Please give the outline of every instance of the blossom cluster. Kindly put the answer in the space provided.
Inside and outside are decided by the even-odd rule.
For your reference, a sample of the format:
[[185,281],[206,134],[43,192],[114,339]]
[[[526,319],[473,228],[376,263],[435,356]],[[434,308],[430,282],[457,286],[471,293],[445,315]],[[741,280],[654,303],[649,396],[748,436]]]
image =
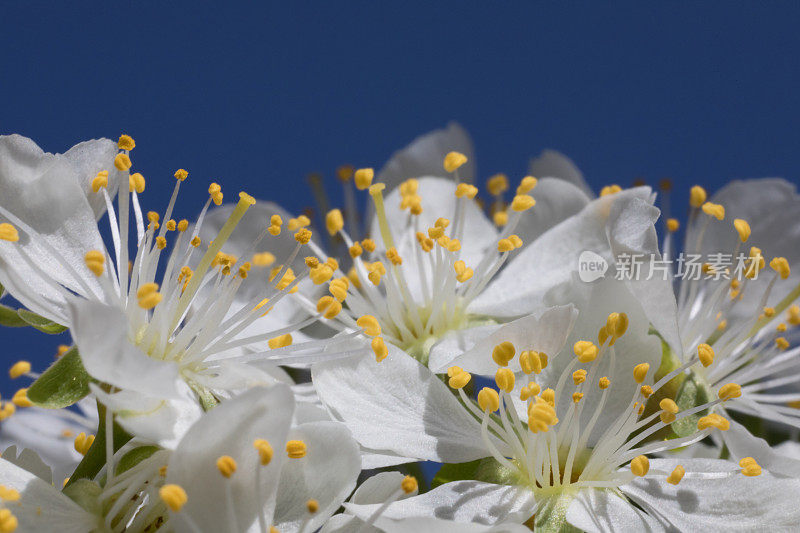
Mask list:
[[[606,186],[596,196],[573,163],[557,152],[544,151],[516,184],[499,173],[478,187],[471,140],[455,123],[399,150],[382,169],[340,167],[343,206],[333,207],[316,179],[320,208],[295,216],[276,204],[240,191],[233,200],[214,182],[198,215],[183,219],[177,212],[178,192],[198,179],[182,168],[163,178],[137,172],[133,137],[84,141],[63,154],[44,153],[30,138],[0,135],[0,325],[70,336],[47,369],[6,353],[10,376],[24,385],[0,405],[0,531],[127,532],[435,532],[795,530],[800,524],[800,347],[796,347],[800,322],[800,195],[785,179],[734,180],[710,197],[702,186],[692,187],[685,220],[669,216],[671,185]],[[729,258],[727,264],[699,261],[697,276],[680,276],[681,256]],[[147,193],[166,182],[175,187],[157,209]],[[668,272],[664,276],[602,275],[629,271],[633,257],[639,268]],[[591,280],[579,271],[589,253]]]

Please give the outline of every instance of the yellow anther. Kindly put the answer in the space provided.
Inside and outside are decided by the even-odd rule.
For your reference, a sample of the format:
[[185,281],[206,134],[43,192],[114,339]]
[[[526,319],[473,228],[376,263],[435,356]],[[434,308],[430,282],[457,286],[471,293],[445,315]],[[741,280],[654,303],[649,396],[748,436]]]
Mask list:
[[716,413],[712,413],[699,419],[697,425],[698,430],[704,430],[712,427],[724,431],[728,430],[730,426],[729,421]]
[[474,274],[473,269],[467,267],[463,260],[459,260],[454,263],[454,269],[456,273],[456,278],[458,282],[465,282],[471,278]]
[[175,231],[177,227],[177,222],[173,219],[171,219],[167,221],[166,225],[166,229],[169,231]]
[[343,302],[346,298],[349,286],[348,278],[343,277],[332,280],[329,285],[329,291],[339,302]]
[[[461,248],[461,244],[459,240],[457,239],[449,239],[445,246],[448,251],[451,252],[456,252],[460,250]],[[442,237],[445,238],[447,237]]]
[[667,477],[666,481],[671,484],[678,485],[683,478],[685,474],[685,469],[681,465],[677,465],[671,474]]
[[20,360],[10,367],[9,371],[9,375],[11,379],[16,379],[30,372],[31,370],[31,366],[30,362],[24,360]]
[[744,457],[739,462],[739,466],[743,468],[741,471],[743,475],[750,477],[758,476],[762,473],[762,469],[758,464],[753,457]]
[[127,154],[120,153],[116,155],[114,161],[114,165],[117,170],[122,171],[128,170],[132,165],[130,158]]
[[788,261],[785,257],[775,257],[770,261],[769,266],[774,270],[780,275],[781,279],[787,279],[790,274],[790,269]]
[[280,235],[281,231],[281,226],[271,225],[268,227],[268,231],[272,236],[276,236]]
[[129,192],[134,192],[141,193],[145,191],[146,181],[141,173],[134,173],[129,176]]
[[630,464],[631,471],[635,476],[642,477],[648,473],[649,469],[649,459],[644,455],[639,455],[632,460]]
[[678,231],[680,224],[678,220],[674,218],[669,218],[667,221],[667,227],[668,231],[673,233]]
[[74,442],[74,449],[82,455],[86,455],[93,443],[95,439],[95,435],[86,435],[83,431],[75,437]]
[[493,218],[494,223],[499,227],[505,226],[508,222],[508,215],[507,211],[503,210],[502,211],[498,211],[494,213]]
[[464,198],[473,199],[477,195],[478,191],[477,187],[466,183],[459,183],[456,188],[455,193],[456,198]]
[[392,264],[396,266],[402,264],[402,259],[395,247],[390,247],[386,252],[386,256]]
[[0,485],[0,500],[14,502],[20,500],[20,494],[16,489],[2,485]]
[[586,380],[587,373],[585,369],[580,369],[575,371],[572,375],[573,381],[576,386],[581,384],[582,383]]
[[229,456],[225,455],[218,458],[216,462],[216,465],[221,474],[226,478],[230,478],[237,469],[237,464],[235,460]]
[[550,427],[555,425],[558,421],[554,407],[551,403],[543,397],[536,397],[535,402],[528,404],[528,425],[530,430],[534,433],[549,431]]
[[776,331],[781,332],[783,332],[787,331],[787,326],[785,323],[781,323],[776,326]]
[[498,251],[502,253],[511,251],[515,249],[513,242],[508,238],[503,238],[498,241]]
[[305,215],[301,215],[296,218],[290,219],[287,226],[290,231],[293,231],[297,229],[306,227],[310,225],[310,219]]
[[572,394],[572,398],[573,402],[577,404],[583,397],[583,393],[577,392],[576,392]]
[[379,362],[383,361],[388,355],[388,349],[382,337],[374,337],[371,342],[371,348],[375,356],[376,361]]
[[354,176],[354,181],[357,189],[362,190],[368,189],[372,184],[374,176],[374,170],[371,168],[363,168],[355,171]]
[[218,183],[212,182],[208,188],[208,192],[211,198],[215,205],[221,205],[223,198],[223,194],[221,190],[221,186]]
[[644,380],[649,370],[650,366],[648,363],[642,363],[635,366],[633,372],[634,380],[638,383],[642,383]]
[[448,172],[453,172],[459,168],[467,162],[467,157],[463,154],[459,152],[452,151],[447,153],[444,159],[443,164],[444,169]]
[[361,242],[361,246],[362,246],[364,250],[370,253],[375,251],[376,248],[376,244],[374,240],[370,239],[363,239]]
[[268,340],[268,345],[270,349],[276,349],[285,347],[291,345],[293,341],[292,334],[285,334]]
[[679,411],[677,404],[673,400],[668,398],[663,398],[659,403],[659,407],[663,410],[660,414],[660,418],[663,423],[667,424],[672,423],[676,419],[676,415]]
[[402,182],[399,186],[399,191],[403,197],[416,195],[418,191],[419,185],[418,179],[410,178]]
[[309,499],[306,503],[306,508],[308,512],[312,514],[316,513],[319,509],[319,504],[317,500],[313,499]]
[[266,465],[270,463],[273,456],[273,449],[269,442],[265,439],[259,439],[254,439],[253,446],[258,452],[261,465]]
[[598,354],[598,349],[596,345],[590,341],[581,340],[576,342],[573,347],[573,350],[578,359],[582,363],[588,363],[594,361]]
[[187,170],[181,168],[181,169],[176,170],[174,174],[175,179],[182,182],[186,180],[188,176],[188,171],[185,171]]
[[757,276],[759,271],[763,269],[765,264],[765,261],[760,248],[754,246],[750,248],[748,260],[748,267],[745,273],[745,277],[749,279],[755,279]]
[[13,395],[12,400],[13,404],[19,407],[30,407],[34,404],[27,398],[27,388],[21,388]]
[[718,398],[724,401],[735,398],[741,397],[741,388],[739,384],[733,383],[728,383],[720,388],[718,392]]
[[355,242],[349,249],[348,251],[351,258],[356,258],[363,254],[363,250],[361,246],[358,242]]
[[645,398],[649,398],[653,393],[653,388],[648,385],[644,385],[640,387],[640,392]]
[[272,265],[276,259],[272,253],[268,252],[262,252],[254,254],[252,261],[255,266],[260,267],[264,267]]
[[166,247],[167,243],[166,239],[164,237],[160,236],[156,238],[156,245],[158,249],[162,250]]
[[182,220],[178,222],[177,227],[178,231],[183,232],[185,232],[188,228],[189,223],[186,219],[182,219]]
[[511,205],[511,209],[516,212],[522,212],[527,210],[531,208],[536,204],[535,200],[532,196],[524,194],[518,194],[513,198]]
[[332,269],[326,264],[319,264],[316,266],[311,268],[309,272],[309,276],[313,283],[317,285],[323,284],[331,279],[334,273],[333,269]]
[[774,316],[775,314],[775,309],[771,307],[764,307],[762,311],[763,316],[766,317],[770,318]]
[[483,387],[477,396],[478,403],[481,409],[485,412],[494,412],[498,410],[500,405],[499,395],[494,389],[487,387]]
[[0,410],[0,421],[6,420],[13,415],[16,411],[16,406],[11,402],[5,402]]
[[135,143],[134,139],[130,136],[126,134],[122,134],[119,138],[118,143],[118,149],[123,150],[130,151],[135,147]]
[[381,329],[380,325],[378,321],[374,316],[370,315],[363,315],[355,322],[361,329],[362,327],[364,333],[369,336],[374,337],[381,335]]
[[449,368],[448,371],[449,380],[448,383],[450,387],[456,389],[460,389],[467,385],[471,379],[471,374],[465,371],[459,367],[454,366]]
[[352,284],[356,289],[360,289],[362,285],[355,267],[351,267],[347,273],[347,277]]
[[341,210],[337,209],[333,209],[328,212],[325,219],[326,227],[328,231],[331,236],[335,235],[338,232],[344,227],[344,221],[343,216]]
[[152,227],[153,229],[157,229],[159,228],[159,224],[160,216],[157,212],[153,211],[149,211],[147,214],[147,218],[149,222],[149,227]]
[[795,326],[800,325],[800,306],[796,305],[791,305],[787,311],[787,320],[791,325]]
[[92,181],[91,186],[93,192],[96,193],[102,188],[107,187],[108,183],[108,171],[104,170],[103,171],[99,171]]
[[18,520],[15,516],[10,509],[0,509],[0,533],[11,533],[17,530],[18,524]]
[[719,204],[715,204],[710,202],[707,202],[702,205],[702,211],[706,214],[715,218],[720,221],[724,219],[725,215],[725,210],[723,206]]
[[312,236],[312,232],[307,229],[303,228],[294,233],[294,237],[297,242],[301,244],[308,244]]
[[[262,300],[255,306],[254,311],[256,311],[268,304],[269,300],[269,298],[265,298]],[[271,307],[265,311],[261,316],[266,316],[272,309],[272,307]]]
[[602,187],[600,193],[600,197],[615,194],[621,191],[623,189],[619,185],[613,184],[606,186]]
[[63,344],[58,346],[57,351],[56,357],[60,357],[67,353],[68,352],[70,348],[68,345],[63,345]]
[[438,239],[444,236],[444,228],[439,226],[435,226],[428,229],[428,234],[431,239]]
[[404,493],[410,494],[418,490],[418,484],[417,479],[413,476],[407,475],[401,482],[401,487]]
[[176,484],[166,484],[159,489],[159,496],[166,506],[174,512],[178,512],[181,510],[188,500],[187,494],[183,488]]
[[520,364],[522,369],[525,374],[532,374],[530,373],[540,374],[544,366],[541,360],[539,352],[525,350],[527,351],[520,352]]
[[707,198],[707,194],[704,188],[698,185],[696,185],[691,188],[690,193],[690,205],[696,208],[701,207],[705,203]]
[[508,364],[513,358],[515,354],[515,347],[511,342],[505,341],[495,346],[492,353],[492,358],[497,365],[502,366],[507,366]]
[[698,352],[698,357],[701,363],[705,367],[710,366],[714,361],[715,354],[713,349],[709,344],[703,343],[698,346],[697,350]]
[[508,178],[505,174],[499,173],[489,178],[487,185],[487,189],[491,194],[495,196],[499,196],[509,188]]
[[499,389],[504,391],[508,393],[512,392],[515,384],[515,378],[514,374],[512,370],[506,367],[501,367],[496,371],[495,381]]
[[307,452],[307,447],[305,443],[301,440],[289,440],[286,444],[286,450],[288,457],[294,459],[304,458]]
[[605,390],[609,387],[611,383],[609,378],[604,376],[600,378],[598,382],[598,386],[601,390]]
[[790,344],[786,338],[782,337],[778,337],[775,341],[776,346],[781,350],[785,350],[789,348]]
[[137,291],[138,305],[144,309],[153,309],[162,299],[162,295],[158,292],[159,284],[151,282],[141,285]]
[[17,230],[14,226],[9,223],[0,223],[0,240],[12,242],[17,242],[19,239],[19,235]]
[[521,181],[516,190],[516,194],[519,195],[525,194],[529,192],[535,188],[538,182],[537,178],[530,176],[525,176]]
[[554,407],[555,405],[555,392],[553,389],[549,388],[544,390],[541,394],[541,398]]
[[738,233],[741,241],[743,243],[747,241],[751,234],[751,228],[749,224],[746,220],[740,219],[735,219],[733,223],[734,227]]
[[534,382],[531,382],[521,388],[520,394],[520,398],[522,401],[526,401],[532,397],[540,393],[541,389],[539,385]]

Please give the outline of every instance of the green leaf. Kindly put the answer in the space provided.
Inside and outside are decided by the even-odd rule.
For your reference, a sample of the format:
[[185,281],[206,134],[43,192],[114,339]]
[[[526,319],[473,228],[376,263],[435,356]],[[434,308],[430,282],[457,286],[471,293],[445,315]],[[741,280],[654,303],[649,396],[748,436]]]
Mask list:
[[29,325],[26,321],[21,318],[16,310],[10,307],[4,305],[0,305],[0,325],[8,327],[24,327]]
[[160,448],[156,446],[141,446],[133,449],[123,455],[117,464],[116,469],[116,474],[118,475],[132,468],[158,451]]
[[[680,411],[684,411],[691,408],[701,405],[709,401],[709,392],[704,384],[698,380],[693,373],[685,379],[678,392],[675,401]],[[697,431],[697,422],[701,417],[705,415],[707,410],[705,410],[679,420],[671,424],[672,430],[679,437],[689,436]]]
[[[94,442],[67,482],[66,488],[70,486],[82,479],[93,479],[106,463],[106,440],[105,421],[106,409],[103,405],[98,403],[98,407],[99,427]],[[119,426],[115,421],[113,424],[113,446],[114,452],[118,451],[121,447],[129,441],[132,437]]]
[[50,320],[30,311],[26,309],[18,309],[17,313],[24,322],[40,331],[49,334],[58,334],[64,332],[67,328],[64,326],[51,321]]
[[571,492],[562,493],[557,497],[551,497],[533,518],[536,533],[572,533],[581,531],[566,521],[567,510],[574,496]]
[[28,399],[36,405],[40,407],[55,409],[67,407],[75,403],[89,394],[89,383],[91,379],[83,366],[77,348],[73,347],[51,365],[31,386],[27,392]]

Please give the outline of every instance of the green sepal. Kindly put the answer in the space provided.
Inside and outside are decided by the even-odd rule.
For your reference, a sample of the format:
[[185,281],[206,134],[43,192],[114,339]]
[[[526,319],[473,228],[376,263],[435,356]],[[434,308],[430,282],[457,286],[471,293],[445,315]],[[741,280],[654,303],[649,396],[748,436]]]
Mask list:
[[443,464],[431,482],[432,489],[449,482],[463,480],[470,480],[475,479],[477,469],[481,459],[463,463]]
[[134,448],[123,455],[119,460],[116,466],[116,476],[132,468],[144,460],[148,458],[161,449],[157,446],[148,445]]
[[96,483],[87,479],[79,479],[74,483],[69,484],[64,488],[63,493],[82,508],[91,514],[99,516],[102,514],[102,507],[100,501],[100,497],[102,493],[102,488]]
[[27,392],[28,399],[36,405],[40,407],[55,409],[71,406],[89,394],[89,384],[91,379],[82,364],[77,348],[73,347],[53,363],[30,387]]
[[519,480],[519,476],[517,472],[513,471],[502,465],[493,458],[489,457],[469,462],[453,464],[444,464],[437,473],[431,484],[431,489],[448,482],[464,480],[474,480],[503,485],[507,485],[516,484]]
[[[684,381],[679,390],[675,400],[678,407],[681,412],[709,402],[709,396],[707,388],[694,374],[690,374]],[[707,410],[704,410],[676,421],[671,424],[673,432],[679,437],[684,437],[694,434],[697,430],[697,423],[700,418],[705,415]]]
[[4,305],[0,305],[0,325],[8,327],[27,327],[29,324],[21,318],[16,310],[10,307]]
[[[93,479],[106,463],[106,437],[105,424],[106,409],[104,405],[98,403],[98,417],[99,421],[98,428],[94,441],[92,445],[69,479],[66,486],[68,487],[81,479]],[[117,451],[133,437],[114,421],[113,426],[113,452]]]
[[[680,373],[666,383],[653,393],[646,403],[644,411],[640,418],[645,418],[653,414],[661,411],[660,402],[664,399],[670,399],[675,400],[679,392],[685,378],[685,374]],[[654,381],[658,381],[681,365],[681,361],[676,357],[667,343],[662,338],[662,357],[660,365],[654,376]],[[663,440],[674,436],[672,431],[668,425],[650,435],[644,442],[649,442],[659,440]],[[647,428],[642,428],[640,432],[645,430]]]
[[566,521],[567,510],[575,495],[569,492],[564,492],[557,496],[549,498],[544,505],[531,520],[537,533],[579,533],[581,530],[573,526]]
[[67,327],[56,323],[29,310],[20,308],[17,311],[18,316],[27,324],[42,332],[49,334],[58,334],[67,330]]

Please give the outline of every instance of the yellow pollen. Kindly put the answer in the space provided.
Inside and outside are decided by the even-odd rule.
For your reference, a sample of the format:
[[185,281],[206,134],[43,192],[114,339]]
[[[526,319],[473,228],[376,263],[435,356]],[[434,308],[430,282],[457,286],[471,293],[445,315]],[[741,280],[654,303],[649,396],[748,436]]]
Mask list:
[[790,345],[787,339],[783,337],[777,337],[775,341],[776,346],[781,350],[785,350],[789,348]]
[[8,509],[0,509],[0,533],[11,533],[15,531],[18,526],[18,520],[14,514]]
[[506,367],[501,367],[496,371],[495,381],[499,389],[504,391],[507,393],[511,393],[514,387],[515,383],[515,378],[514,374],[512,370]]
[[371,239],[365,239],[361,241],[361,245],[363,249],[370,253],[374,252],[376,248],[376,243]]
[[86,455],[93,443],[95,439],[95,435],[86,435],[83,431],[75,437],[74,442],[74,449],[82,455]]
[[312,234],[310,230],[304,228],[299,230],[295,233],[294,237],[297,242],[301,244],[308,244],[311,238]]
[[148,310],[154,308],[162,299],[162,295],[158,292],[159,284],[150,282],[142,285],[137,291],[138,305],[142,308]]
[[492,195],[497,196],[502,195],[509,187],[508,179],[505,174],[499,173],[489,178],[487,185],[487,189]]
[[349,254],[352,258],[356,258],[363,254],[363,250],[361,246],[358,242],[355,242],[349,249]]
[[446,172],[450,173],[455,171],[466,163],[468,159],[463,153],[452,151],[447,153],[445,157],[443,162],[443,166]]
[[216,465],[221,474],[226,478],[230,478],[237,468],[237,462],[231,457],[226,455],[218,458],[216,462]]
[[446,229],[450,224],[450,221],[446,218],[440,217],[435,221],[434,226],[438,228],[442,228]]
[[320,298],[317,303],[317,311],[322,314],[323,317],[327,319],[333,319],[342,311],[342,305],[337,299],[327,295]]
[[345,300],[350,283],[347,277],[341,277],[331,281],[329,285],[329,291],[339,302],[343,302]]
[[222,204],[223,198],[223,194],[221,190],[221,186],[216,182],[212,182],[208,188],[208,192],[214,204],[218,206]]
[[787,259],[784,257],[775,257],[770,261],[769,266],[778,273],[781,279],[787,279],[790,274],[790,268]]
[[16,411],[16,406],[11,402],[5,402],[0,410],[0,421],[6,420],[13,415]]
[[319,504],[317,500],[313,499],[309,499],[306,503],[306,507],[308,511],[308,512],[312,514],[317,512],[319,509]]
[[674,218],[669,218],[666,223],[668,231],[673,233],[678,231],[680,224],[678,220]]
[[734,226],[739,235],[739,237],[742,243],[747,241],[751,234],[751,228],[749,224],[746,220],[740,219],[735,219],[733,223]]
[[724,401],[735,398],[741,397],[741,388],[738,384],[734,383],[728,383],[720,388],[718,392],[718,398]]
[[532,382],[522,387],[520,394],[520,398],[522,401],[526,401],[530,398],[540,393],[541,389],[539,385],[534,382]]
[[741,471],[743,475],[750,477],[759,476],[762,472],[761,468],[758,464],[753,457],[744,457],[739,462],[739,466],[743,468]]
[[649,364],[645,363],[640,364],[636,365],[633,371],[634,379],[637,383],[642,383],[644,380],[649,370]]
[[388,355],[388,349],[382,337],[374,337],[371,342],[371,348],[375,356],[376,361],[379,362],[383,361]]
[[31,370],[31,363],[24,360],[20,360],[10,367],[9,371],[9,375],[11,379],[16,379],[30,372]]
[[285,334],[268,340],[268,345],[270,349],[276,349],[286,347],[291,345],[293,341],[291,334]]
[[93,192],[96,193],[102,188],[107,187],[108,183],[108,171],[104,170],[103,171],[99,171],[92,181],[91,186]]
[[185,232],[188,228],[188,222],[186,219],[182,219],[182,220],[178,222],[177,229],[181,232]]
[[166,225],[166,229],[169,231],[175,231],[177,227],[177,222],[173,219],[171,219],[167,221]]
[[499,395],[494,389],[487,387],[483,387],[477,396],[478,403],[481,409],[485,412],[494,412],[498,410],[500,405]]
[[675,415],[680,411],[677,405],[673,400],[668,398],[663,398],[659,403],[659,407],[663,410],[660,414],[660,418],[663,423],[668,424],[672,422],[676,419]]
[[333,209],[327,213],[325,221],[327,230],[331,236],[335,235],[338,232],[344,227],[344,221],[343,216],[341,210],[337,209]]
[[262,466],[269,464],[273,456],[273,449],[268,441],[264,439],[254,439],[253,445],[259,454],[260,462]]
[[764,307],[763,310],[763,316],[771,318],[775,315],[775,309],[771,307]]
[[334,273],[333,269],[325,264],[319,264],[317,261],[317,265],[311,268],[309,272],[309,276],[313,283],[317,285],[323,284],[331,279]]
[[498,241],[498,251],[502,253],[511,251],[515,249],[513,242],[507,238],[503,238]]
[[701,207],[705,202],[707,198],[707,194],[704,188],[698,185],[696,185],[691,188],[690,193],[690,205],[695,208]]
[[574,352],[578,359],[582,363],[586,363],[594,361],[598,354],[598,349],[596,345],[590,341],[586,341],[582,340],[575,343],[573,347]]
[[0,240],[11,242],[17,242],[19,239],[19,235],[17,230],[14,226],[9,223],[0,223]]
[[520,364],[524,373],[529,374],[533,373],[538,374],[547,366],[548,359],[546,354],[542,352],[530,351],[525,350],[520,355]]
[[787,329],[787,327],[785,323],[781,323],[776,326],[776,331],[781,332],[785,332]]
[[681,465],[677,465],[671,474],[667,477],[666,481],[673,485],[678,485],[683,478],[685,474],[685,469]]
[[609,378],[604,376],[599,379],[598,386],[601,390],[605,390],[606,389],[610,386],[610,380]]
[[444,228],[440,226],[435,226],[433,227],[428,229],[428,234],[431,239],[438,239],[444,236]]
[[351,165],[343,165],[337,168],[336,172],[338,179],[342,181],[342,182],[346,182],[350,180],[353,176],[355,168]]
[[725,215],[725,210],[723,206],[719,204],[715,204],[710,202],[707,202],[702,205],[702,211],[706,214],[715,218],[720,221],[724,219]]
[[648,385],[643,385],[640,389],[641,394],[646,398],[649,398],[653,393],[653,388]]
[[703,343],[698,346],[697,350],[698,352],[698,357],[701,363],[705,367],[710,366],[714,361],[715,354],[713,349],[709,344]]
[[114,161],[114,165],[117,170],[122,171],[128,170],[132,165],[131,161],[128,155],[123,153],[116,154]]
[[301,215],[296,218],[290,219],[287,226],[290,231],[293,231],[300,228],[304,228],[310,225],[310,220],[306,215]]
[[140,194],[144,192],[146,185],[146,181],[141,173],[134,173],[129,176],[129,192],[135,192]]
[[601,189],[600,196],[606,196],[610,195],[615,194],[621,191],[622,189],[619,185],[613,184],[611,185],[605,186]]
[[639,455],[632,460],[630,464],[631,471],[635,476],[642,477],[648,473],[649,469],[649,459],[644,455]]
[[307,452],[307,447],[305,443],[301,440],[289,440],[286,444],[286,450],[288,457],[294,459],[304,458]]
[[466,183],[459,183],[456,188],[455,193],[456,198],[464,198],[473,199],[477,195],[478,191],[477,187]]
[[374,176],[374,170],[371,168],[363,168],[355,171],[354,176],[354,181],[357,189],[361,190],[365,190],[369,188],[372,184]]
[[362,315],[356,322],[357,325],[363,329],[365,334],[369,336],[374,337],[381,335],[381,329],[380,325],[378,321],[374,316],[370,315]]
[[13,404],[19,407],[30,407],[34,404],[27,398],[27,388],[21,388],[13,395],[12,400]]
[[576,386],[579,385],[585,381],[587,373],[585,369],[580,369],[575,371],[572,375],[573,381]]
[[118,143],[118,149],[129,151],[135,148],[135,143],[134,139],[130,136],[126,134],[122,134],[119,138]]
[[787,320],[791,325],[795,326],[800,325],[800,306],[796,305],[789,306],[787,313]]
[[454,269],[456,273],[456,277],[457,281],[462,283],[467,281],[472,277],[474,273],[473,269],[467,267],[463,260],[459,260],[454,263]]
[[448,369],[448,374],[449,378],[448,383],[450,387],[456,389],[460,389],[467,385],[471,379],[471,374],[458,367],[455,366]]
[[167,242],[165,238],[161,236],[160,236],[156,238],[156,244],[157,248],[162,250],[166,247],[167,243]]
[[264,267],[272,265],[276,259],[272,253],[268,252],[263,252],[254,254],[252,262],[255,266],[260,267]]
[[572,398],[573,402],[577,404],[583,397],[583,393],[577,392],[576,392],[572,394]]
[[[555,425],[558,421],[554,407],[551,402],[545,399],[544,394],[541,396],[537,396],[534,403],[529,404],[528,409],[528,424],[529,428],[533,433],[544,432],[548,432],[550,427]],[[548,389],[544,392],[551,391],[551,389]]]
[[1,485],[0,486],[0,500],[6,501],[10,501],[14,502],[19,500],[20,496],[19,492],[15,489]]
[[395,247],[390,247],[386,252],[387,259],[395,266],[402,264],[402,259]]
[[508,222],[508,215],[507,211],[503,210],[502,211],[498,211],[494,213],[493,218],[494,223],[499,227],[505,226]]
[[418,490],[418,484],[417,479],[413,476],[407,475],[401,482],[401,487],[405,494],[410,494]]
[[188,176],[188,172],[184,169],[179,169],[175,171],[174,175],[175,179],[182,182],[186,180]]
[[166,506],[174,512],[179,512],[188,500],[187,494],[183,488],[176,484],[167,484],[159,489],[159,496]]
[[492,358],[498,366],[507,366],[508,364],[513,358],[515,354],[515,347],[511,342],[505,341],[495,346],[492,353]]
[[699,419],[697,425],[698,430],[704,430],[712,427],[724,431],[728,430],[730,426],[729,421],[723,417],[715,413],[712,413]]
[[521,181],[516,190],[516,194],[519,195],[525,194],[529,192],[535,188],[538,182],[537,178],[530,176],[525,176]]
[[524,194],[518,194],[513,198],[511,205],[511,209],[516,212],[522,212],[527,210],[531,208],[536,204],[535,200],[532,196]]

